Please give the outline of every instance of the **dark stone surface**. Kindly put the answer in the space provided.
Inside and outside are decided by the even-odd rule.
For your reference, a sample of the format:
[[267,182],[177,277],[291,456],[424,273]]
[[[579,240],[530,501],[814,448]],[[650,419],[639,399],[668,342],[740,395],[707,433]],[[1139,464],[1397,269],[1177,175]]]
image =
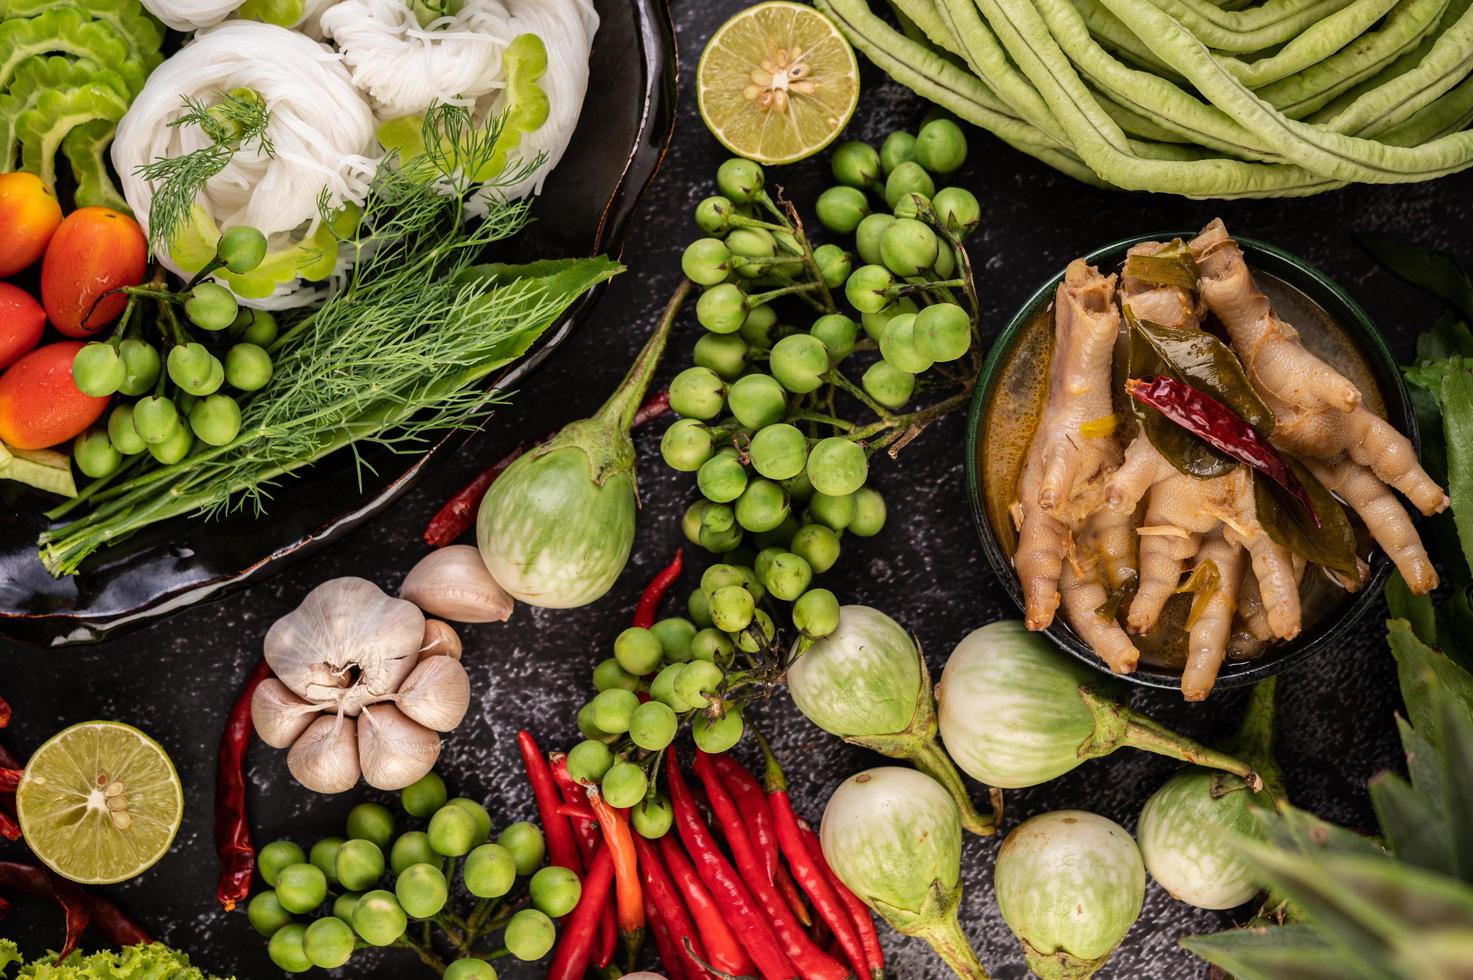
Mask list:
[[[244,594],[183,613],[146,632],[95,647],[58,652],[5,648],[0,689],[17,711],[5,741],[23,756],[63,725],[94,718],[124,719],[156,735],[177,763],[187,791],[186,819],[174,848],[155,869],[109,892],[165,941],[183,947],[211,971],[246,978],[279,976],[242,914],[226,915],[214,903],[216,867],[211,841],[214,756],[221,722],[271,623],[324,578],[358,573],[392,589],[424,550],[418,534],[444,498],[521,439],[590,413],[613,386],[678,278],[680,250],[693,234],[689,210],[707,192],[722,151],[699,123],[690,76],[698,49],[735,2],[686,3],[677,12],[684,62],[682,116],[673,148],[626,251],[630,272],[615,283],[590,321],[483,433],[414,493],[352,537]],[[1404,358],[1417,331],[1430,322],[1431,306],[1374,265],[1352,242],[1352,232],[1374,230],[1473,253],[1473,175],[1405,187],[1359,187],[1306,200],[1221,203],[1090,190],[978,134],[963,182],[981,197],[986,220],[972,247],[989,329],[994,331],[1034,288],[1069,258],[1126,235],[1159,228],[1196,227],[1221,214],[1233,230],[1281,245],[1330,271],[1372,312]],[[447,740],[440,769],[455,790],[486,801],[499,825],[534,815],[511,734],[527,725],[551,748],[574,741],[573,713],[590,692],[589,671],[627,621],[637,592],[675,547],[689,483],[662,468],[654,430],[637,438],[644,499],[635,558],[609,597],[575,612],[519,608],[509,624],[464,629],[475,700],[464,726]],[[934,428],[873,478],[890,502],[892,522],[878,538],[851,546],[830,578],[840,596],[881,607],[919,634],[934,672],[960,637],[979,624],[1015,614],[983,561],[967,517],[962,478],[962,418],[955,415]],[[1363,785],[1376,771],[1399,763],[1391,716],[1398,705],[1392,663],[1374,618],[1355,641],[1284,678],[1279,752],[1294,800],[1330,819],[1363,829],[1373,822]],[[1047,786],[1008,794],[1010,821],[1055,808],[1090,808],[1132,827],[1143,800],[1176,768],[1172,762],[1128,751],[1084,766]],[[813,729],[782,695],[753,712],[788,764],[798,810],[813,821],[841,778],[881,760]],[[288,778],[283,755],[255,742],[249,756],[253,823],[260,842],[286,835],[304,843],[339,832],[346,808],[372,793],[314,797]],[[1235,916],[1190,910],[1150,885],[1143,915],[1101,977],[1202,978],[1207,968],[1177,947],[1178,937],[1230,925]],[[997,914],[989,881],[996,840],[970,839],[965,850],[964,928],[997,978],[1026,976],[1017,945]],[[1243,699],[1237,692],[1192,707],[1165,693],[1137,693],[1134,705],[1197,737],[1215,739],[1235,724]],[[869,71],[855,134],[877,140],[897,125],[913,125],[923,108],[916,98]],[[2,927],[33,953],[61,939],[60,916],[26,901]],[[924,945],[883,929],[895,977],[938,980],[947,973]],[[410,954],[359,953],[341,977],[410,977],[425,973]],[[823,185],[824,167],[815,160],[772,175],[804,203]],[[687,316],[661,377],[671,376],[698,332]],[[542,967],[498,962],[504,977],[539,977]],[[23,853],[6,843],[0,859]]]

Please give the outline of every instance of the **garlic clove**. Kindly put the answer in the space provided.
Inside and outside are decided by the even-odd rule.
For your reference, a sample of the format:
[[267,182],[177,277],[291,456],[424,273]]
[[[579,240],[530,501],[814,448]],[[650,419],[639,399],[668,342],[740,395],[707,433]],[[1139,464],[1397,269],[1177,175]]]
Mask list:
[[399,790],[420,779],[431,770],[440,755],[441,743],[437,734],[409,718],[393,705],[377,704],[364,707],[358,722],[358,738],[357,753],[365,780],[373,787],[383,790]]
[[327,581],[312,590],[295,610],[275,622],[265,635],[265,657],[277,677],[300,698],[352,716],[363,706],[392,694],[415,667],[425,630],[423,613],[412,603],[386,595],[376,584],[360,578],[344,577]]
[[321,706],[302,700],[277,678],[267,678],[256,687],[251,703],[251,715],[256,732],[264,742],[274,748],[283,749],[291,746],[312,723],[315,716],[321,712]]
[[469,706],[470,690],[468,675],[460,662],[444,656],[424,659],[404,682],[394,700],[399,709],[410,719],[435,731],[448,732],[459,726]]
[[401,586],[399,594],[432,615],[458,622],[474,623],[506,621],[515,606],[511,596],[497,584],[487,569],[476,547],[469,545],[452,545],[430,552],[411,569]]
[[459,661],[462,655],[462,645],[460,637],[450,625],[440,620],[427,619],[419,653],[420,661],[430,657],[443,656]]
[[289,770],[301,785],[314,792],[328,794],[343,792],[355,786],[361,773],[356,725],[353,719],[338,715],[322,715],[312,722],[291,747],[287,760]]

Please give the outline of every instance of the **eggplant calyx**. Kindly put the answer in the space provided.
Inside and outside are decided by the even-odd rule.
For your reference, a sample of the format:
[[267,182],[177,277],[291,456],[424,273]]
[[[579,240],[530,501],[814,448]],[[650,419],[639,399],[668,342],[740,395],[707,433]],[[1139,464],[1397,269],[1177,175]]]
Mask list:
[[1044,953],[1036,949],[1025,940],[1021,940],[1029,969],[1042,980],[1084,980],[1097,972],[1113,953],[1114,948],[1097,958],[1089,959],[1081,958],[1062,950],[1051,953]]

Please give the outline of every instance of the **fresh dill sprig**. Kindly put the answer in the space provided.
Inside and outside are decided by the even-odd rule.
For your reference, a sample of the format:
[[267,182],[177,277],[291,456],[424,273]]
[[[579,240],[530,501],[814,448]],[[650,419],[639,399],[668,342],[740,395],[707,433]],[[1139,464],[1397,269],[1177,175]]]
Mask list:
[[[468,425],[504,399],[479,383],[493,371],[516,358],[587,289],[621,271],[617,264],[603,257],[540,262],[527,269],[474,270],[490,245],[517,233],[529,220],[530,201],[489,200],[484,220],[466,217],[465,196],[478,190],[445,172],[460,161],[446,154],[436,180],[426,180],[417,167],[381,164],[370,186],[357,230],[347,244],[358,253],[345,283],[321,307],[291,322],[273,347],[274,371],[270,385],[245,405],[238,438],[221,448],[203,447],[179,463],[154,469],[100,490],[89,499],[90,512],[41,535],[42,561],[55,574],[72,574],[87,557],[161,521],[185,514],[219,515],[245,509],[261,513],[278,479],[340,448],[351,447],[360,469],[370,466],[359,450],[370,443],[395,451],[416,451],[431,432]],[[485,146],[462,109],[431,111],[437,133],[463,133],[469,146]],[[331,200],[321,200],[324,221],[331,219]]]
[[176,157],[163,157],[137,167],[136,173],[156,187],[149,209],[150,245],[156,253],[168,247],[174,236],[189,220],[196,197],[211,179],[225,169],[235,153],[254,144],[265,156],[274,156],[274,147],[267,133],[271,116],[264,100],[248,89],[219,93],[218,100],[208,105],[201,98],[181,96],[186,112],[169,123],[169,127],[198,126],[210,140],[210,144]]

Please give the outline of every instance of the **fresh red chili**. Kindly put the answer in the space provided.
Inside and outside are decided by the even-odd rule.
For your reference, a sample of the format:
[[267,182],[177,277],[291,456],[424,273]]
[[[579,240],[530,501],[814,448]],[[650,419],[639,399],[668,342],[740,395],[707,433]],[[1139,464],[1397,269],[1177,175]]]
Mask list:
[[725,787],[737,803],[750,840],[757,850],[769,881],[775,881],[779,865],[779,848],[773,825],[773,815],[765,792],[754,776],[736,760],[725,753],[709,757]]
[[812,915],[803,896],[793,878],[786,867],[779,865],[773,881],[773,885],[786,906],[805,930],[810,930],[813,925]]
[[567,819],[597,822],[594,812],[588,806],[575,803],[561,803],[556,809],[557,814]]
[[645,923],[641,884],[633,838],[626,813],[607,804],[596,785],[585,787],[586,796],[603,834],[605,847],[612,855],[615,873],[616,921],[631,964],[635,961],[643,938]]
[[270,668],[263,658],[252,671],[231,710],[219,743],[215,789],[214,839],[221,870],[217,888],[217,899],[226,911],[231,911],[248,896],[256,858],[247,809],[244,761],[252,730],[251,703],[254,692],[261,682],[270,676]]
[[0,889],[5,889],[36,897],[49,898],[62,908],[65,920],[65,940],[57,955],[57,963],[62,962],[76,949],[81,936],[89,924],[91,917],[87,895],[79,885],[37,866],[12,862],[0,862]]
[[765,782],[779,845],[798,882],[811,901],[819,918],[832,933],[844,955],[854,968],[856,977],[867,977],[873,975],[873,964],[867,961],[865,949],[850,908],[834,889],[811,854],[788,795],[785,775],[765,739],[758,737],[765,759]]
[[714,812],[723,830],[741,876],[762,909],[784,951],[806,980],[843,980],[849,973],[843,966],[816,946],[806,934],[772,883],[766,877],[754,846],[747,835],[737,806],[725,788],[707,753],[697,750],[694,770],[701,779]]
[[646,889],[643,895],[645,915],[667,980],[687,980],[687,974],[668,923]]
[[517,742],[534,796],[546,841],[550,863],[582,874],[584,869],[570,823],[557,809],[562,799],[545,757],[530,732],[525,729],[518,731]]
[[[451,544],[474,525],[481,502],[492,483],[516,460],[530,450],[551,440],[558,433],[554,431],[523,443],[480,473],[469,483],[448,500],[429,522],[423,536],[428,545],[437,548]],[[631,426],[638,427],[669,411],[668,392],[662,391],[652,395],[640,406]]]
[[654,577],[644,591],[638,601],[633,618],[633,626],[647,629],[654,624],[660,604],[669,589],[682,573],[683,567],[683,549],[677,549],[671,562]]
[[578,903],[566,922],[561,939],[547,974],[547,980],[581,980],[594,957],[594,947],[602,910],[607,904],[613,881],[613,861],[608,849],[602,849],[593,857]]
[[[611,962],[617,943],[617,934],[614,905],[610,895],[601,914],[594,956],[594,965],[602,969]],[[587,808],[586,797],[582,789],[567,771],[565,754],[556,752],[549,755],[549,762],[554,780],[566,804]],[[572,827],[585,867],[591,867],[595,855],[601,848],[601,835],[589,809],[590,819],[572,819]]]
[[870,976],[877,980],[885,976],[884,958],[871,911],[838,877],[825,858],[819,838],[809,825],[800,820],[799,827],[802,837],[815,864],[848,910],[859,934]]
[[700,942],[705,948],[709,964],[726,974],[734,976],[750,976],[756,968],[698,875],[676,834],[670,833],[660,839],[660,851],[678,894],[683,900],[695,923]]
[[1136,400],[1155,409],[1168,419],[1217,450],[1262,473],[1289,492],[1305,509],[1317,528],[1322,525],[1307,492],[1277,449],[1242,417],[1212,396],[1173,377],[1158,375],[1147,378],[1126,380],[1126,390]]
[[668,933],[676,952],[674,960],[668,959],[662,950],[661,956],[667,968],[672,974],[678,971],[687,975],[693,980],[703,980],[706,972],[697,961],[706,959],[706,952],[696,929],[657,847],[641,836],[635,836],[634,841],[647,901],[652,905]]
[[780,944],[777,936],[740,876],[721,852],[697,806],[679,768],[676,755],[672,750],[668,755],[667,775],[672,805],[679,834],[693,860],[704,883],[719,903],[725,917],[763,977],[773,980],[783,980],[803,976],[796,968]]

